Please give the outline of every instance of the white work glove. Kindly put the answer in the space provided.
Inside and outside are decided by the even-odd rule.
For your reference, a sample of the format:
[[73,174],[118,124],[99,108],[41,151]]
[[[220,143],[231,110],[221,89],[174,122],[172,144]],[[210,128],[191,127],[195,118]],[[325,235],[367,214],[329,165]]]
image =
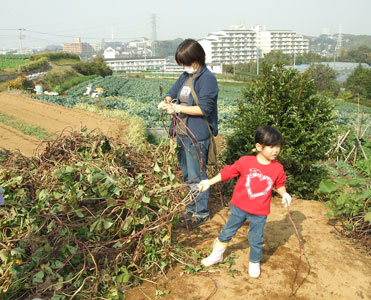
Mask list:
[[197,186],[200,192],[203,192],[209,189],[210,186],[208,180],[206,179],[207,180],[202,180]]
[[161,101],[158,105],[158,109],[165,111],[166,111],[168,105],[169,104],[164,101]]
[[288,193],[284,193],[282,196],[282,203],[284,207],[287,207],[291,205],[292,198],[291,197]]
[[166,108],[165,111],[169,114],[181,113],[180,112],[181,105],[172,103],[168,103],[170,104],[166,104]]

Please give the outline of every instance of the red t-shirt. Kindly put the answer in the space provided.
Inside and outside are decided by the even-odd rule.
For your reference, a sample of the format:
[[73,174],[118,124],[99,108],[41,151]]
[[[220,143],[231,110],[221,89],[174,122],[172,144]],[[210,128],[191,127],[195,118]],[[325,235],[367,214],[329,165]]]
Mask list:
[[273,187],[279,188],[285,185],[286,176],[282,165],[273,159],[270,164],[266,165],[259,163],[256,156],[243,156],[232,165],[227,165],[220,171],[222,181],[226,181],[239,175],[240,176],[234,189],[231,204],[249,213],[259,215],[268,215],[270,212],[270,204]]

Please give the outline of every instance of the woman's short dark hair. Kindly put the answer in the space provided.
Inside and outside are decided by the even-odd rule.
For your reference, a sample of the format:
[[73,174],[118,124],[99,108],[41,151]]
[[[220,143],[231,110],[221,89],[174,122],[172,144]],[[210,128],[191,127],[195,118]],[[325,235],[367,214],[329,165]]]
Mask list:
[[257,128],[254,139],[255,143],[258,143],[265,146],[282,146],[284,141],[282,135],[280,131],[274,127],[270,126],[261,126]]
[[178,47],[175,55],[175,59],[178,65],[181,65],[190,66],[192,63],[197,62],[202,66],[205,64],[205,52],[201,45],[195,40],[191,39],[185,39]]

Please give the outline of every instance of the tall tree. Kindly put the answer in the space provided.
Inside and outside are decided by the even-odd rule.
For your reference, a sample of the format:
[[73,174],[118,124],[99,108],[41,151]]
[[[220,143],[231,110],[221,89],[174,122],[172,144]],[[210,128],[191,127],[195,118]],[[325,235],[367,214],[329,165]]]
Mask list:
[[358,94],[363,98],[371,100],[371,69],[369,68],[363,67],[362,65],[358,65],[354,70],[352,74],[348,77],[346,82],[345,85],[346,89],[350,90],[353,94],[353,95],[357,95]]
[[293,64],[293,57],[292,55],[283,53],[283,51],[279,50],[273,50],[265,55],[264,58],[264,62],[268,64],[274,64],[281,63],[285,65],[288,65]]
[[336,71],[329,66],[325,64],[312,64],[310,68],[308,70],[309,77],[313,80],[317,91],[320,92],[329,91],[335,95],[337,95],[340,89],[339,85],[336,81]]

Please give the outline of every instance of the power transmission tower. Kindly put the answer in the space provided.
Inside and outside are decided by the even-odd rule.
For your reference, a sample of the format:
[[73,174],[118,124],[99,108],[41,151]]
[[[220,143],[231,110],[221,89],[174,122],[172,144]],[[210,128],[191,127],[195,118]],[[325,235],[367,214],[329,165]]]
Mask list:
[[157,37],[157,33],[156,18],[156,14],[152,14],[151,17],[152,33],[152,55],[155,56],[155,52]]
[[342,48],[343,40],[342,31],[342,27],[343,26],[339,25],[339,29],[337,41],[336,47],[336,51],[340,51]]
[[342,48],[343,39],[342,32],[342,27],[343,26],[339,25],[339,29],[336,45],[334,51],[334,68],[335,70],[336,55],[339,51],[339,54]]

